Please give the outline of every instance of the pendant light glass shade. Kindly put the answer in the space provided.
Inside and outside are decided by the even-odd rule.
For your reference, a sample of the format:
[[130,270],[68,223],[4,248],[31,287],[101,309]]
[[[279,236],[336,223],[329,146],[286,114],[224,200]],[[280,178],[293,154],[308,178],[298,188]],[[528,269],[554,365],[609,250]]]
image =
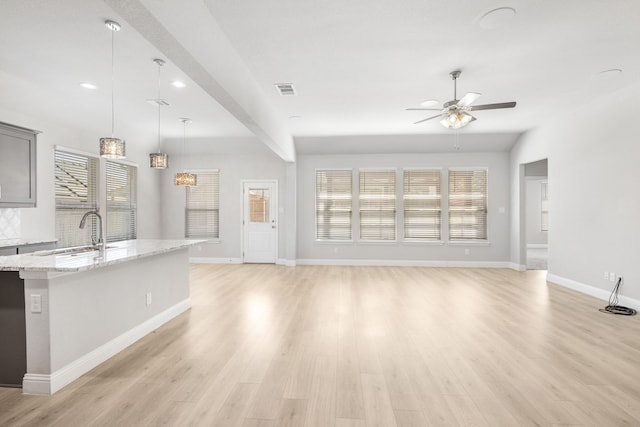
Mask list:
[[[196,175],[186,172],[176,173],[175,178],[175,185],[182,186],[196,186],[197,182]],[[191,123],[191,119],[185,118],[178,119],[183,123],[183,135],[182,156],[184,160],[185,155],[186,133],[187,124]]]
[[119,138],[114,137],[114,74],[114,34],[121,29],[121,25],[114,21],[108,20],[104,22],[108,29],[112,31],[111,44],[111,82],[112,86],[111,97],[111,137],[106,137],[100,138],[100,156],[111,159],[121,159],[125,158],[126,152],[125,141]]
[[154,169],[164,169],[168,168],[169,164],[168,154],[162,152],[161,147],[161,108],[164,106],[169,106],[169,103],[164,100],[160,97],[161,83],[161,67],[165,64],[164,60],[157,58],[153,60],[158,66],[158,94],[157,99],[147,101],[157,105],[158,111],[158,151],[149,154],[150,160],[150,167]]
[[150,167],[156,169],[164,169],[168,168],[169,164],[168,155],[167,153],[158,152],[149,154],[150,160]]
[[175,178],[175,185],[182,186],[196,186],[197,184],[197,179],[195,174],[193,174],[185,172],[180,172],[182,173],[176,173]]
[[100,156],[111,159],[124,159],[126,154],[126,149],[124,141],[118,138],[110,137],[106,137],[104,138],[100,138]]

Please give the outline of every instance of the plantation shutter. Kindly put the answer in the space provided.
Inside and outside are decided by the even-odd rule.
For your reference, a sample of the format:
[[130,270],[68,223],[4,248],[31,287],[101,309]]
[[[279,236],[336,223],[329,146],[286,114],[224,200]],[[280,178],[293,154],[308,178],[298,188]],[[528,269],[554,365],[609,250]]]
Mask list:
[[55,161],[55,199],[56,209],[55,213],[56,235],[59,247],[67,247],[91,244],[91,235],[97,236],[96,231],[96,216],[89,217],[84,229],[80,229],[79,225],[82,217],[86,212],[97,209],[97,192],[98,158],[57,150],[54,155]]
[[137,167],[121,163],[110,161],[106,161],[106,190],[107,198],[106,203],[107,211],[106,216],[107,238],[108,242],[133,239],[137,238]]
[[487,240],[487,169],[477,169],[475,170],[449,170],[449,237],[450,241],[463,240]]
[[316,240],[352,240],[352,170],[316,170]]
[[439,241],[441,237],[441,170],[404,170],[403,196],[404,206],[404,239],[427,241]]
[[211,238],[215,239],[219,238],[219,171],[207,171],[195,173],[197,185],[186,187],[185,233],[186,238]]
[[394,170],[386,170],[384,171],[360,171],[359,175],[360,229],[360,240],[396,240],[396,174]]

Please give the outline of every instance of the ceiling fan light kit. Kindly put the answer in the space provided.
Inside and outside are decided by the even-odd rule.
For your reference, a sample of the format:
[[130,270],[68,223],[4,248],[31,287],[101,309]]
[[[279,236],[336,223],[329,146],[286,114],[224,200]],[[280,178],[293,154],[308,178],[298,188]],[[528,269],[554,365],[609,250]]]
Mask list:
[[472,111],[509,108],[516,107],[516,102],[511,102],[479,105],[475,106],[470,105],[482,94],[474,92],[470,92],[466,94],[460,99],[457,98],[457,80],[461,74],[461,70],[455,70],[449,73],[454,83],[454,99],[443,104],[443,108],[408,108],[405,110],[413,111],[417,110],[426,111],[439,111],[440,113],[434,116],[423,119],[416,122],[414,124],[420,123],[434,119],[439,118],[442,126],[451,129],[460,129],[477,119],[468,112]]
[[456,111],[449,113],[446,117],[442,118],[440,122],[444,127],[452,129],[460,129],[468,124],[472,121],[476,120],[473,116],[463,111]]

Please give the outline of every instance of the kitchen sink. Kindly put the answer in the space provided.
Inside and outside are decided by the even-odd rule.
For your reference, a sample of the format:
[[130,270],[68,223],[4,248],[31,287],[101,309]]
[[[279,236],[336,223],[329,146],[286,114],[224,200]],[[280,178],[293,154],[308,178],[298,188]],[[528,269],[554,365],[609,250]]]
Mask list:
[[[81,246],[75,247],[63,248],[52,250],[35,252],[31,255],[38,256],[64,255],[77,255],[90,252],[99,251],[101,246],[95,246],[91,245],[89,246]],[[106,246],[106,249],[113,248],[113,246]]]

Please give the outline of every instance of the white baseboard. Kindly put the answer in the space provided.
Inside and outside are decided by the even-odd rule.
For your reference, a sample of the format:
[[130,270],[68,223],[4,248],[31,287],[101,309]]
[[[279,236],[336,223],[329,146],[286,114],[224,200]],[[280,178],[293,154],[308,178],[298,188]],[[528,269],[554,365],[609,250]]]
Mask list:
[[226,263],[231,264],[242,264],[242,258],[224,258],[202,257],[189,257],[189,263],[200,264],[222,264]]
[[281,258],[276,260],[276,264],[279,265],[284,265],[289,267],[293,267],[296,266],[296,260],[283,259]]
[[472,268],[510,268],[510,263],[506,262],[470,261],[449,261],[439,260],[435,261],[419,260],[379,260],[357,259],[296,259],[296,265],[323,265],[346,266],[407,266],[430,267],[449,267]]
[[[608,301],[612,290],[606,290],[565,278],[552,274],[547,274],[547,281],[582,293],[599,299],[604,301]],[[634,299],[623,295],[619,295],[619,301],[618,305],[626,306],[640,311],[640,300]],[[624,286],[622,286],[620,290],[624,291]]]
[[49,395],[54,393],[113,356],[172,319],[190,308],[190,299],[185,299],[130,330],[61,368],[49,375],[26,373],[23,379],[23,393],[28,394]]
[[527,267],[528,266],[515,263],[509,263],[509,267],[510,269],[522,272],[527,270]]

